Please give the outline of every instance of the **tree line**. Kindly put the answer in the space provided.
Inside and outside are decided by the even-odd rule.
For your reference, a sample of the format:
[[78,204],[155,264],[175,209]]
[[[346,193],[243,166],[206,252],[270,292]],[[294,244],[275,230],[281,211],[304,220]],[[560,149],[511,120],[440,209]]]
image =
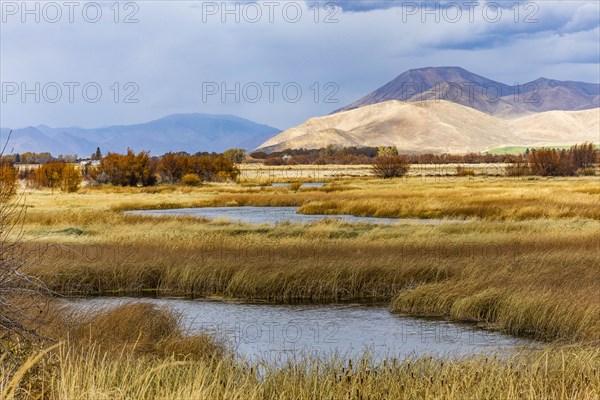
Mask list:
[[507,166],[506,171],[507,175],[512,176],[537,175],[540,176],[564,176],[587,175],[595,175],[596,171],[596,166],[600,159],[600,151],[591,143],[583,143],[570,148],[561,150],[549,148],[533,149],[526,153],[521,160],[518,160]]
[[[396,147],[353,147],[339,148],[331,145],[320,149],[289,149],[273,153],[255,152],[250,154],[250,161],[262,162],[267,165],[361,165],[371,165],[376,157],[383,156],[382,149],[394,148]],[[403,155],[409,164],[459,164],[504,163],[523,162],[525,155],[476,153],[460,154],[440,154],[426,153],[424,154],[407,154]]]
[[[550,148],[533,149],[527,151],[523,154],[510,159],[505,169],[508,176],[525,176],[529,175],[546,176],[594,176],[596,172],[596,167],[600,159],[600,150],[592,143],[583,143],[561,150]],[[411,164],[419,164],[414,162],[414,157],[398,154],[396,147],[379,147],[377,155],[372,160],[371,164],[374,175],[384,179],[404,176],[409,170]],[[457,169],[457,176],[475,175],[474,171],[459,165]],[[472,160],[472,155],[463,155],[463,163],[454,161],[451,163],[468,164],[465,160]]]
[[[61,154],[55,157],[49,152],[42,152],[38,153],[34,152],[26,152],[24,153],[19,153],[4,155],[1,157],[3,161],[7,161],[16,164],[45,164],[54,161],[63,161],[67,163],[72,163],[81,161],[80,157],[76,154],[71,155],[67,154]],[[89,159],[93,160],[97,160],[101,159],[102,155],[100,148],[98,147],[96,151],[92,153]]]
[[[30,187],[60,189],[66,192],[72,192],[77,190],[84,179],[91,185],[109,184],[117,186],[150,186],[162,183],[194,185],[198,185],[205,181],[222,181],[235,180],[240,173],[234,162],[223,154],[209,153],[199,153],[192,155],[185,153],[169,153],[159,157],[151,157],[148,152],[143,151],[136,154],[133,150],[129,149],[126,154],[110,153],[100,158],[97,164],[87,164],[79,166],[58,160],[53,160],[31,170],[24,172],[24,178]],[[13,164],[5,160],[3,164],[10,170],[15,169]]]
[[[96,163],[79,166],[64,160],[52,159],[33,169],[19,172],[12,157],[0,157],[0,186],[16,190],[20,178],[25,180],[29,187],[59,189],[65,192],[76,192],[84,179],[91,185],[110,184],[118,186],[150,186],[162,183],[196,186],[204,182],[235,181],[240,172],[236,165],[246,159],[246,153],[240,149],[231,149],[221,154],[201,152],[193,155],[183,152],[166,154],[159,157],[151,157],[149,153],[144,151],[137,153],[129,149],[126,154],[112,153],[102,157],[98,150]],[[584,143],[562,150],[548,148],[532,149],[521,155],[501,155],[477,154],[455,155],[400,155],[395,147],[361,148],[338,149],[331,147],[320,150],[301,150],[291,151],[294,155],[284,161],[288,163],[308,161],[312,157],[326,157],[325,161],[352,164],[353,162],[370,165],[375,176],[389,178],[406,175],[411,164],[466,164],[499,162],[508,163],[505,173],[509,176],[523,176],[527,175],[558,176],[595,175],[600,151],[591,143]],[[258,161],[261,154],[253,153],[251,158]],[[262,161],[278,156],[288,152],[283,152]]]

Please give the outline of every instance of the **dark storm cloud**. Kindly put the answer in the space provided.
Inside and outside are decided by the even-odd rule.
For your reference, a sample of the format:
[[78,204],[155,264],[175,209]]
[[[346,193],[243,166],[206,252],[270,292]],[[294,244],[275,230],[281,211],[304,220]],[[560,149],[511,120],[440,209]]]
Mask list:
[[[224,12],[220,2],[180,2],[151,1],[138,3],[138,9],[121,9],[115,24],[113,10],[103,6],[103,20],[91,24],[77,13],[75,22],[46,23],[29,20],[23,24],[18,14],[1,23],[0,77],[3,82],[25,82],[30,89],[35,82],[80,82],[76,101],[38,102],[30,94],[23,103],[17,94],[2,104],[1,125],[18,127],[43,123],[56,126],[94,126],[145,121],[176,112],[197,112],[233,114],[281,128],[293,126],[313,116],[326,114],[368,93],[408,69],[427,66],[458,65],[484,76],[507,83],[526,82],[542,76],[567,80],[598,81],[599,36],[598,1],[568,1],[520,2],[518,20],[508,6],[502,9],[502,18],[495,22],[493,9],[483,1],[473,9],[473,19],[464,10],[461,18],[452,21],[451,14],[422,13],[420,1],[418,7],[406,8],[410,2],[386,1],[335,2],[339,8],[314,7],[314,1],[277,3],[270,22],[265,4],[254,3],[245,11],[235,7],[233,14]],[[264,94],[257,102],[247,101],[249,97],[229,95],[223,100],[219,94],[203,99],[203,86],[208,82],[223,84],[226,90],[235,90],[237,85],[259,84]],[[103,90],[103,99],[95,104],[81,99],[81,87],[88,82],[97,82]],[[303,94],[296,103],[284,98],[281,88],[290,83],[299,85]],[[138,84],[137,103],[123,103],[124,97],[132,92],[124,86],[131,82]],[[278,83],[273,101],[268,98],[268,83]],[[136,23],[122,23],[133,12]],[[253,20],[256,9],[263,13],[258,21]],[[294,13],[301,9],[301,19],[295,20]],[[440,8],[451,3],[439,2]]]

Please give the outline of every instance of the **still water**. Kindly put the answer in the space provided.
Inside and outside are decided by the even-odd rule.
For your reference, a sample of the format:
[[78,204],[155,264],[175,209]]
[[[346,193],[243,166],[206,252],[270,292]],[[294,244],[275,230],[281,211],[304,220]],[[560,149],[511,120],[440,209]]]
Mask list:
[[452,323],[448,321],[402,317],[390,313],[387,307],[353,304],[305,305],[285,305],[246,303],[231,301],[133,298],[87,298],[68,301],[83,310],[112,307],[129,302],[144,302],[170,307],[182,316],[183,327],[191,333],[208,332],[224,338],[236,351],[239,356],[252,361],[283,362],[295,356],[305,355],[325,357],[335,354],[348,358],[358,358],[368,350],[375,359],[429,355],[444,356],[463,356],[477,353],[492,354],[505,354],[521,347],[538,346],[533,341],[482,330],[469,325]]
[[231,221],[258,224],[274,224],[283,222],[302,223],[319,221],[325,219],[330,219],[339,220],[350,223],[395,224],[401,224],[437,225],[444,223],[463,223],[466,221],[460,220],[426,219],[409,219],[364,217],[360,217],[349,215],[315,215],[297,214],[298,207],[258,207],[244,206],[242,207],[217,207],[189,208],[162,210],[151,210],[129,211],[128,213],[140,215],[163,216],[176,216],[183,215],[211,219],[225,219]]
[[[325,182],[305,182],[301,184],[301,188],[320,188],[325,186]],[[273,183],[269,186],[261,186],[265,188],[274,187],[288,187],[292,185],[289,183]]]

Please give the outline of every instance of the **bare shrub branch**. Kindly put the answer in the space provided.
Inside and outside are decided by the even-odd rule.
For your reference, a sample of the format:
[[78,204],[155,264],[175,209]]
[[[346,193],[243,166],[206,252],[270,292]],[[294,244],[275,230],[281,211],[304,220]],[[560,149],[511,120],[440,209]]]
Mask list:
[[372,170],[375,176],[385,179],[387,179],[404,176],[409,170],[410,166],[409,162],[407,158],[403,156],[379,156],[375,158],[372,166]]
[[[31,250],[26,250],[23,235],[23,224],[26,211],[24,193],[18,193],[18,174],[13,164],[2,160],[0,167],[0,339],[8,340],[17,336],[21,339],[29,339],[36,336],[35,322],[44,315],[45,303],[45,295],[48,291],[43,283],[36,278],[28,275],[22,271],[24,265],[31,254]],[[3,153],[0,153],[0,159],[4,160]],[[7,148],[5,143],[2,151]],[[10,134],[6,141],[10,140]]]

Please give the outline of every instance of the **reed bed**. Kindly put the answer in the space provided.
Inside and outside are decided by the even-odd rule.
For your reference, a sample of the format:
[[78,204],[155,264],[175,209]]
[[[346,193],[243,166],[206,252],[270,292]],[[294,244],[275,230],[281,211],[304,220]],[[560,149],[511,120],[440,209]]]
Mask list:
[[[42,320],[36,319],[37,326],[27,326],[37,330],[37,335],[25,341],[0,334],[0,358],[3,362],[0,367],[0,399],[19,398],[49,398],[96,398],[92,393],[80,394],[76,397],[62,396],[54,387],[66,380],[63,369],[65,362],[77,372],[82,365],[71,364],[77,361],[97,370],[94,374],[84,375],[93,382],[105,365],[124,363],[134,366],[137,360],[145,360],[150,363],[156,360],[168,360],[175,363],[193,361],[211,363],[217,360],[222,361],[233,356],[222,339],[201,333],[193,335],[186,335],[181,327],[181,316],[168,309],[141,303],[127,303],[114,308],[100,308],[85,310],[76,309],[51,300],[46,306],[47,310]],[[125,370],[113,370],[109,376],[113,379],[127,374]],[[35,350],[49,345],[44,351]]]
[[[350,179],[328,182],[324,188],[300,188],[297,192],[285,187],[248,187],[230,184],[212,184],[198,188],[163,186],[145,188],[95,187],[86,188],[80,194],[55,196],[48,192],[34,191],[29,198],[31,221],[41,218],[48,218],[48,212],[59,210],[65,211],[63,201],[77,211],[94,210],[114,211],[215,206],[298,206],[303,214],[349,214],[359,216],[410,218],[426,218],[507,220],[556,219],[600,219],[600,188],[597,177],[566,178],[471,178],[465,177],[443,178],[420,177],[394,179],[384,182],[370,178]],[[63,218],[68,215],[56,215]]]
[[[43,388],[29,386],[22,381],[16,392],[23,398],[100,399],[258,399],[301,399],[450,399],[554,399],[595,400],[600,394],[599,349],[579,348],[559,348],[531,354],[516,354],[507,358],[479,356],[456,360],[449,360],[426,357],[402,360],[391,360],[375,365],[366,358],[355,365],[339,359],[301,361],[276,369],[263,365],[251,365],[226,359],[209,361],[143,357],[133,358],[124,354],[116,358],[102,357],[95,353],[83,355],[62,348],[49,357],[53,365]],[[10,395],[10,387],[0,388]]]
[[475,179],[461,177],[448,180],[409,178],[398,179],[385,183],[367,179],[346,181],[346,185],[356,188],[344,191],[344,185],[338,185],[336,191],[331,191],[332,184],[320,189],[294,193],[282,191],[264,191],[256,193],[223,193],[214,199],[210,205],[295,206],[300,206],[299,213],[312,214],[346,214],[358,216],[404,218],[489,219],[501,220],[562,219],[580,218],[589,219],[600,219],[600,188],[596,178],[585,178],[572,180],[548,179],[521,180],[508,178],[486,179],[479,178]]
[[600,237],[596,221],[570,221],[494,222],[432,226],[405,225],[393,226],[351,225],[332,221],[306,225],[282,224],[275,226],[260,226],[200,221],[189,218],[162,218],[118,216],[128,223],[116,230],[108,218],[106,227],[74,236],[62,230],[49,235],[54,241],[36,241],[29,244],[37,258],[30,261],[27,271],[42,279],[53,291],[70,295],[141,294],[164,295],[182,295],[192,297],[219,296],[289,302],[303,301],[392,300],[392,308],[397,312],[420,315],[437,315],[460,320],[481,322],[492,328],[545,340],[600,340],[600,300],[597,295],[600,282],[600,263],[597,256]]
[[[158,187],[154,188],[88,188],[77,194],[53,195],[48,191],[28,192],[29,209],[23,230],[31,252],[27,270],[41,279],[57,292],[69,295],[127,294],[174,294],[192,297],[221,296],[291,302],[302,301],[387,300],[394,311],[414,315],[431,315],[476,322],[490,328],[543,340],[600,341],[600,261],[597,256],[600,249],[600,188],[595,178],[575,178],[520,180],[501,178],[495,180],[456,178],[450,182],[410,178],[383,182],[375,179],[351,179],[330,183],[324,188],[301,189],[293,192],[286,188],[248,188],[230,184],[216,184],[199,188]],[[457,218],[475,217],[467,223],[446,223],[436,226],[405,225],[381,226],[327,221],[311,224],[248,225],[183,217],[158,218],[122,214],[121,209],[183,207],[192,205],[297,205],[309,212],[346,212],[358,215]]]

